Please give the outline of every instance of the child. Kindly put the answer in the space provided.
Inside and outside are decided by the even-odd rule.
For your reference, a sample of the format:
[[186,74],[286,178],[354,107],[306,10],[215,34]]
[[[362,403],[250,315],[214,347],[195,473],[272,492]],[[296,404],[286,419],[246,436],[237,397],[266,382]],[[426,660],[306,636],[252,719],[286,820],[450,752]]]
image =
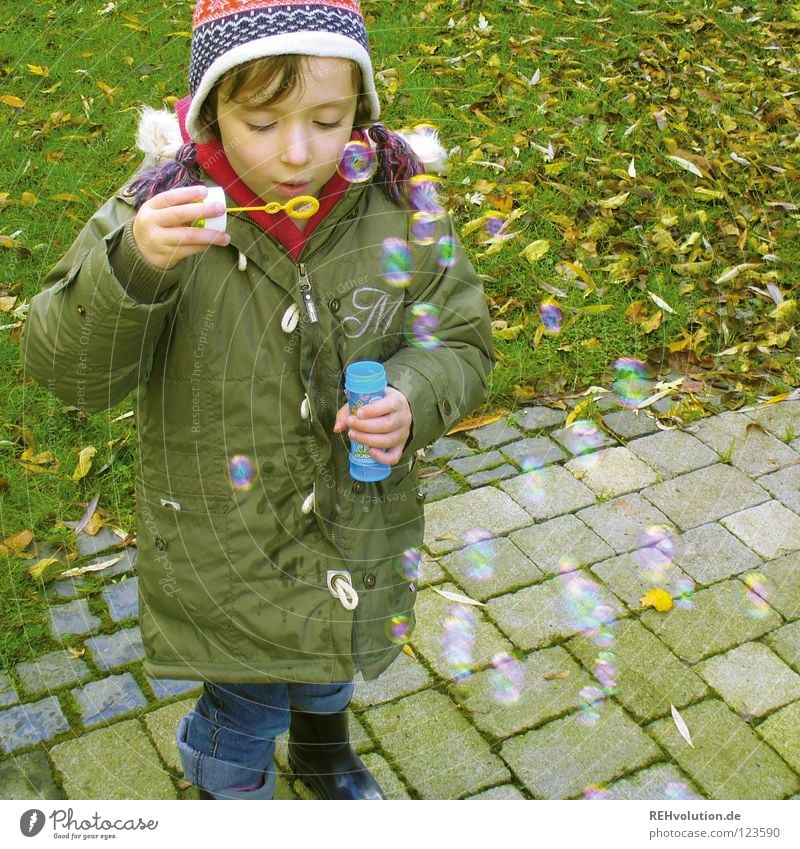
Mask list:
[[[178,745],[186,776],[208,798],[259,799],[274,795],[274,738],[289,728],[289,767],[324,798],[383,798],[380,788],[349,745],[347,712],[355,670],[371,680],[387,668],[411,633],[423,514],[415,455],[483,401],[491,359],[491,334],[480,283],[460,247],[417,158],[402,139],[381,126],[362,13],[356,1],[201,0],[195,8],[190,75],[191,100],[177,104],[182,146],[173,157],[140,174],[96,213],[31,304],[22,348],[26,371],[68,402],[90,412],[107,408],[137,389],[138,572],[146,671],[153,676],[204,680],[204,693],[178,729]],[[205,198],[209,185],[223,186],[230,206],[249,207],[311,195],[320,208],[308,221],[258,211],[229,214],[226,233],[194,225],[225,211]],[[384,398],[350,415],[343,389],[344,368],[358,359],[383,362],[389,385]],[[368,445],[373,458],[393,469],[388,479],[367,485],[349,478],[348,439]],[[149,113],[139,138],[168,138],[177,131]]]

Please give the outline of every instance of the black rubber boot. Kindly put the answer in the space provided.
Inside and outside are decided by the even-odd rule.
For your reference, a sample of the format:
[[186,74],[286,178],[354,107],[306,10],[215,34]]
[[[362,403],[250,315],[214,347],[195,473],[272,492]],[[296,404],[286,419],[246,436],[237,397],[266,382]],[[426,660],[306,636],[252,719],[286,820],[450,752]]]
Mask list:
[[349,731],[347,711],[327,715],[302,712],[292,710],[288,749],[288,762],[294,778],[301,778],[321,799],[336,800],[380,800],[386,799],[378,783],[349,744]]

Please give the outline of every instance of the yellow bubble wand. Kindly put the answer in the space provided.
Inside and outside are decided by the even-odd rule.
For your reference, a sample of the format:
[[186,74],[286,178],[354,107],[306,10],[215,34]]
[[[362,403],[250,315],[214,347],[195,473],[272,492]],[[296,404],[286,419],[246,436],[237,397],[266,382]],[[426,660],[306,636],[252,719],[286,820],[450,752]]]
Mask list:
[[[320,205],[318,199],[312,196],[302,195],[290,199],[284,205],[274,200],[263,205],[239,207],[226,207],[226,212],[222,215],[207,219],[200,219],[194,223],[195,227],[217,230],[224,232],[227,225],[227,213],[246,212],[264,212],[271,215],[283,211],[291,218],[298,220],[304,220],[313,216],[318,210]],[[210,187],[205,201],[223,203],[225,199],[224,190],[220,187]]]

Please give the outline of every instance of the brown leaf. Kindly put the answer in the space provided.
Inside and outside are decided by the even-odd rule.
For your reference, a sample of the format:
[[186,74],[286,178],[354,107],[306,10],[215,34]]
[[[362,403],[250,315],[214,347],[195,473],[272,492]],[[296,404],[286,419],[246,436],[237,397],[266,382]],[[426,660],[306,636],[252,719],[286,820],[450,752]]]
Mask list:
[[29,545],[33,538],[33,532],[26,529],[8,537],[0,543],[0,554],[8,556],[15,556]]
[[448,435],[481,427],[495,422],[501,419],[505,412],[495,414],[473,417],[465,419],[447,432]]

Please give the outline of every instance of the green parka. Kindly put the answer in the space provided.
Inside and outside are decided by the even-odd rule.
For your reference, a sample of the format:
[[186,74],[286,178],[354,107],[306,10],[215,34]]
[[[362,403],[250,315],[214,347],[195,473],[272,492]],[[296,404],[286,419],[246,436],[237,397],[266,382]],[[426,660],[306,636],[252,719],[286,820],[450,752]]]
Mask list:
[[[230,245],[186,259],[170,272],[160,274],[136,253],[129,224],[135,214],[129,190],[123,188],[94,215],[31,303],[22,343],[24,370],[66,402],[89,412],[106,409],[136,389],[138,550],[137,565],[146,671],[154,676],[245,683],[276,681],[331,682],[349,680],[357,669],[371,679],[388,666],[413,628],[416,550],[423,540],[423,507],[415,465],[417,453],[483,401],[491,363],[491,335],[482,286],[459,246],[452,267],[439,264],[436,245],[413,245],[414,277],[405,289],[386,282],[380,274],[381,241],[390,236],[410,241],[410,213],[389,202],[376,186],[353,184],[307,241],[297,262],[247,215],[229,216]],[[346,434],[332,434],[335,413],[345,402],[343,376],[346,365],[358,359],[383,361],[390,384],[407,396],[413,416],[412,434],[400,462],[384,482],[363,485],[349,478]],[[403,333],[411,305],[425,303],[438,309],[440,345],[432,348],[413,347]],[[330,572],[347,571],[360,600],[349,611],[328,587]],[[254,477],[249,486],[231,486],[230,462],[253,465]],[[131,296],[149,289],[152,303]]]

